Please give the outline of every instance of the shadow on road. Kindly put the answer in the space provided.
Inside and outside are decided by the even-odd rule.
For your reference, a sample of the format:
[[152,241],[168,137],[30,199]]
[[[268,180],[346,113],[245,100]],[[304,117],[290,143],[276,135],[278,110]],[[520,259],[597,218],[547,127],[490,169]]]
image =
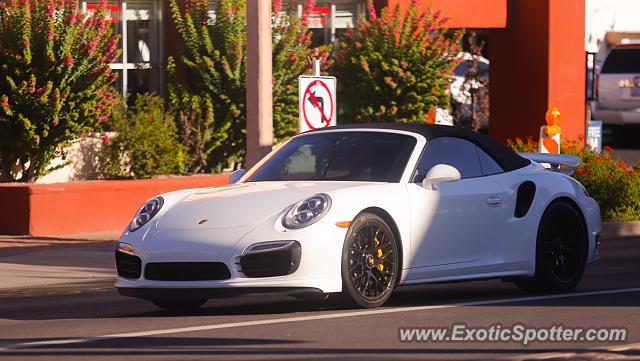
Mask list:
[[[192,312],[180,313],[161,310],[146,301],[120,297],[112,289],[100,293],[88,295],[69,295],[51,296],[44,299],[22,300],[12,306],[2,304],[5,300],[0,300],[0,314],[2,318],[17,320],[99,319],[111,319],[128,318],[132,319],[163,318],[242,316],[264,316],[268,318],[279,315],[298,316],[302,313],[321,313],[354,310],[337,302],[325,302],[310,300],[300,300],[283,297],[268,297],[257,298],[247,297],[217,300],[210,300],[205,306]],[[500,285],[498,281],[470,284],[460,284],[456,286],[422,286],[396,293],[384,307],[389,308],[438,305],[497,299],[510,299],[528,296],[509,284]],[[601,295],[595,296],[516,302],[508,305],[547,307],[640,307],[640,297],[630,297],[626,295]],[[491,304],[473,307],[501,307],[505,304]],[[590,289],[579,289],[578,291],[590,291]]]
[[73,244],[65,244],[8,248],[0,248],[0,263],[21,265],[44,266],[67,267],[76,267],[90,269],[102,269],[109,272],[113,271],[115,266],[114,255],[114,242],[108,241],[102,242],[81,242]]
[[[169,357],[182,358],[191,358],[201,356],[223,356],[227,358],[237,357],[241,359],[256,357],[273,359],[290,358],[299,359],[303,358],[308,359],[320,358],[329,359],[337,357],[352,359],[397,359],[403,356],[438,355],[448,358],[452,356],[472,356],[487,355],[505,357],[531,352],[539,353],[572,352],[578,353],[586,351],[584,349],[558,348],[546,348],[524,349],[520,347],[506,348],[489,347],[485,348],[436,347],[432,345],[428,348],[421,344],[406,345],[394,348],[380,348],[296,347],[291,346],[305,344],[303,341],[279,339],[267,339],[168,337],[141,337],[132,342],[127,339],[116,339],[69,345],[50,346],[38,348],[15,349],[2,352],[0,356],[9,357],[29,356],[44,357],[54,357],[59,356],[67,358],[72,356],[124,358],[142,356],[146,359]],[[636,350],[616,352],[618,356],[640,356],[640,352]],[[27,340],[26,339],[7,340],[14,343],[39,341],[37,339]]]

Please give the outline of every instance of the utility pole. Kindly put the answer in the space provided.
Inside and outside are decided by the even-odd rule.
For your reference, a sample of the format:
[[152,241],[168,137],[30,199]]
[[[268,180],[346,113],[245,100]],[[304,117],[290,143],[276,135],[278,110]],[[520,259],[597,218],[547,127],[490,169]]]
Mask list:
[[271,0],[250,0],[246,1],[247,23],[247,100],[246,105],[247,121],[245,169],[253,166],[264,156],[270,152],[273,144],[272,70],[272,44],[271,21]]

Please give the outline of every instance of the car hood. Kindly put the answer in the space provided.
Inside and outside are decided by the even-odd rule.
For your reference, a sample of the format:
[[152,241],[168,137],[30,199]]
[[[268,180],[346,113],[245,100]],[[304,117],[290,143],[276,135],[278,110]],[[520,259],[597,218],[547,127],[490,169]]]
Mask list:
[[158,228],[173,229],[204,229],[238,227],[253,225],[270,216],[283,211],[287,207],[301,200],[316,194],[343,188],[353,187],[366,184],[362,182],[329,182],[298,181],[294,182],[252,182],[230,185],[221,187],[200,189],[173,205],[158,221]]

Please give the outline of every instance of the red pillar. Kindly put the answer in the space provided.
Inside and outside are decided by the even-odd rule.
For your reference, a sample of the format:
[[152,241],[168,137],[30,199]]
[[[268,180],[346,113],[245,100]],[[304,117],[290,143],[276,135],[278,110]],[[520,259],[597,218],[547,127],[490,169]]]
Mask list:
[[[506,0],[420,0],[419,5],[424,11],[429,5],[431,1],[432,9],[440,9],[449,20],[445,25],[450,28],[489,28],[504,27],[506,22]],[[386,6],[394,7],[399,4],[402,10],[411,4],[411,0],[374,0],[377,9],[381,9]]]
[[549,69],[548,106],[558,106],[565,118],[561,125],[563,139],[576,139],[580,136],[584,138],[586,101],[585,96],[586,81],[585,76],[586,71],[585,50],[585,0],[551,0],[549,6],[549,29],[551,35],[549,39]]
[[490,135],[494,138],[502,140],[511,139],[517,136],[538,136],[540,126],[545,124],[544,115],[549,106],[557,106],[563,114],[562,139],[574,139],[584,135],[585,111],[585,58],[584,43],[585,9],[584,0],[508,0],[506,29],[490,29],[490,111]]

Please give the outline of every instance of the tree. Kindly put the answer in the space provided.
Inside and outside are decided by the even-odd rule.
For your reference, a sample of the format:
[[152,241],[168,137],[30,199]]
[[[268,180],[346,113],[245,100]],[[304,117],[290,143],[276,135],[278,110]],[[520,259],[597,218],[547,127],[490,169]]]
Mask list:
[[202,92],[198,94],[194,93],[187,87],[177,81],[174,59],[168,58],[168,70],[170,81],[168,85],[169,105],[176,121],[178,137],[185,149],[186,173],[193,174],[208,170],[209,161],[208,156],[223,146],[228,137],[227,132],[231,124],[229,121],[222,124],[215,122],[213,102],[209,94]]
[[457,62],[455,58],[462,31],[450,31],[443,27],[446,20],[439,11],[434,11],[430,6],[425,12],[420,12],[416,1],[412,1],[404,13],[398,5],[394,9],[384,8],[379,18],[369,1],[369,20],[362,18],[356,27],[347,31],[336,54],[332,71],[339,80],[338,98],[341,104],[341,119],[346,122],[424,122],[430,108],[449,108],[449,79]]
[[[212,143],[204,148],[208,154],[206,169],[219,169],[233,162],[238,162],[243,158],[245,143],[246,113],[246,15],[245,0],[216,0],[215,18],[208,17],[208,0],[186,0],[184,8],[180,8],[175,0],[171,0],[170,5],[173,20],[182,39],[184,47],[179,60],[185,65],[190,81],[181,88],[176,86],[170,87],[171,99],[182,99],[197,96],[200,102],[211,102],[215,119],[207,125],[201,116],[193,117],[194,121],[212,129]],[[273,73],[274,135],[277,141],[295,134],[298,120],[298,97],[297,80],[298,76],[311,71],[306,59],[311,53],[311,38],[307,28],[306,17],[299,18],[292,12],[297,2],[292,0],[283,13],[282,2],[276,0],[273,4]],[[314,5],[314,1],[306,1],[304,14]],[[181,102],[187,109],[183,114],[190,114],[188,102]],[[184,136],[186,128],[179,126]]]
[[106,21],[106,1],[102,2],[94,14],[81,14],[76,0],[11,0],[7,2],[0,2],[0,180],[5,181],[31,182],[49,171],[47,167],[51,159],[59,155],[63,146],[83,133],[95,129],[108,118],[115,95],[108,90],[108,85],[117,78],[108,65],[118,57],[117,41]]
[[488,69],[482,69],[487,66],[481,60],[485,44],[485,41],[479,37],[476,31],[471,31],[464,35],[463,55],[462,62],[466,63],[464,78],[457,97],[452,97],[452,105],[455,122],[453,123],[457,126],[477,131],[485,131],[489,121],[489,78]]

